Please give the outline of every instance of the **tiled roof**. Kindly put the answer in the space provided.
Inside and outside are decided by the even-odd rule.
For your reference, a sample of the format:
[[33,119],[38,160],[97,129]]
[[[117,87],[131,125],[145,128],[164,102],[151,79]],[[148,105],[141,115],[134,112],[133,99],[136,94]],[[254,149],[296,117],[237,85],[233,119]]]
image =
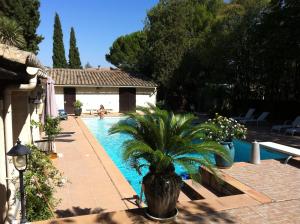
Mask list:
[[47,78],[47,74],[45,73],[45,69],[38,59],[33,53],[21,50],[15,47],[3,44],[0,44],[0,80],[21,80],[22,82],[30,78],[28,72],[27,67],[33,67],[38,68],[37,73],[36,73],[39,78]]
[[0,44],[0,60],[3,59],[9,61],[15,62],[16,63],[23,64],[27,66],[36,67],[42,69],[44,69],[43,65],[42,65],[38,59],[33,53],[25,51],[20,50],[15,47],[3,44]]
[[72,86],[96,86],[103,87],[107,86],[111,87],[114,86],[119,87],[123,86],[130,87],[156,87],[157,85],[152,81],[145,77],[139,75],[131,74],[125,72],[120,70],[98,69],[50,69],[46,72],[50,75],[55,82],[55,85]]

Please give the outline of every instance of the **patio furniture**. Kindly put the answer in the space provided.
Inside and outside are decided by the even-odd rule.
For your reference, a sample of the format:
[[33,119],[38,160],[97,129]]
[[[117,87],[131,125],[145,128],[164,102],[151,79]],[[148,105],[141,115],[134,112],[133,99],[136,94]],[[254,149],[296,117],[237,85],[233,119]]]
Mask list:
[[300,127],[296,127],[294,128],[290,128],[286,129],[285,134],[289,134],[293,136],[296,134],[300,134]]
[[271,132],[272,131],[277,131],[278,133],[289,128],[295,128],[299,127],[300,129],[300,116],[297,116],[292,123],[288,124],[288,121],[285,121],[283,125],[276,125],[272,126]]
[[256,123],[258,128],[258,124],[263,122],[267,122],[266,121],[267,116],[271,113],[269,112],[263,112],[262,114],[255,119],[243,119],[239,121],[244,124],[251,123]]
[[289,160],[293,157],[299,157],[300,155],[300,149],[295,148],[284,145],[282,145],[277,143],[271,142],[259,142],[259,144],[267,149],[289,155],[287,159],[286,159],[284,163],[287,164]]
[[238,121],[241,120],[249,119],[253,118],[253,114],[255,110],[254,108],[249,108],[248,112],[244,115],[246,116],[242,116],[234,117],[232,118]]

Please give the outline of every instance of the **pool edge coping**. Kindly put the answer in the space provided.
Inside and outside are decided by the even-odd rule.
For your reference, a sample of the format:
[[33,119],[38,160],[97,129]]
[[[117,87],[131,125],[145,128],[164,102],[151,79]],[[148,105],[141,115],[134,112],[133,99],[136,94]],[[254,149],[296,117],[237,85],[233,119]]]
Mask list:
[[120,194],[121,199],[124,203],[128,209],[138,208],[138,206],[131,201],[129,200],[135,200],[134,196],[137,195],[137,194],[121,172],[112,160],[108,154],[100,143],[91,132],[87,126],[84,122],[80,117],[75,118],[75,119],[78,125],[87,139],[94,151],[96,155],[106,170],[107,174],[111,180],[119,194]]

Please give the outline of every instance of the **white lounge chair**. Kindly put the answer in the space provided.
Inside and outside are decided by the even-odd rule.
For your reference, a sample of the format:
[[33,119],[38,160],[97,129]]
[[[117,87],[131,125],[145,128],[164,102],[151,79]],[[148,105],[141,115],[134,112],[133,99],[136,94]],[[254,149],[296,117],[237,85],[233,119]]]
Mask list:
[[237,121],[245,119],[249,119],[253,118],[253,114],[255,110],[254,108],[250,108],[246,114],[244,115],[246,116],[233,117],[233,119],[237,120]]
[[300,116],[297,116],[291,124],[288,124],[287,120],[286,123],[285,121],[283,125],[276,125],[272,126],[272,129],[270,130],[280,132],[290,128],[293,129],[291,128],[295,128],[299,127],[300,129]]
[[258,127],[259,122],[260,123],[265,122],[267,117],[270,113],[271,112],[263,112],[260,116],[255,119],[243,119],[239,121],[244,124],[249,123],[256,123]]
[[296,127],[294,128],[290,128],[286,129],[285,134],[289,134],[293,136],[296,134],[300,134],[300,127]]

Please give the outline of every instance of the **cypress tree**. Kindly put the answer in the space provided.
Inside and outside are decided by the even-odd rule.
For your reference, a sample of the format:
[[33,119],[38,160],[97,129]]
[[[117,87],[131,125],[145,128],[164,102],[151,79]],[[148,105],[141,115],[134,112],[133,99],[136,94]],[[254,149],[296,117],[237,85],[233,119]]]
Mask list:
[[67,68],[67,61],[66,61],[64,45],[63,40],[63,36],[60,19],[58,14],[56,12],[55,17],[54,29],[53,40],[53,54],[52,58],[53,62],[53,68]]
[[73,68],[75,69],[82,68],[80,58],[79,51],[76,42],[75,32],[73,27],[71,27],[70,38],[69,58],[69,68]]

